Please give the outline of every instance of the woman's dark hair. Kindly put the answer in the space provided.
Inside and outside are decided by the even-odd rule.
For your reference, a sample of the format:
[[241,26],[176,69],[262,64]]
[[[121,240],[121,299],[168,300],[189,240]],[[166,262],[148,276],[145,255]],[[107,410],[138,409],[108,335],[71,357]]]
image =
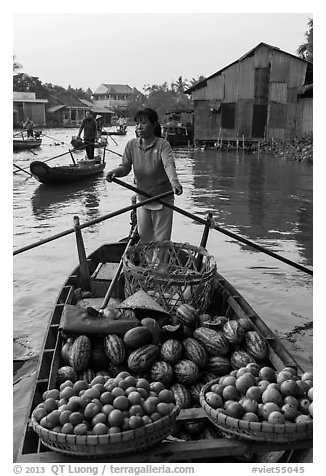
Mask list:
[[150,108],[144,108],[144,109],[137,111],[136,115],[135,116],[135,122],[138,122],[142,117],[146,117],[154,127],[154,135],[158,137],[161,137],[161,127],[158,121],[158,115],[156,111]]

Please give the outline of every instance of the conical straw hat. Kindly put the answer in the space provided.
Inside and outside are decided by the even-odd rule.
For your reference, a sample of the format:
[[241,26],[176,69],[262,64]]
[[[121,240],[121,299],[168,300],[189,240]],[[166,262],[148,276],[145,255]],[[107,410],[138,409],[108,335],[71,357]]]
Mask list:
[[134,309],[153,311],[161,313],[169,317],[169,313],[150,296],[143,290],[140,290],[135,293],[122,302],[116,307],[123,309]]

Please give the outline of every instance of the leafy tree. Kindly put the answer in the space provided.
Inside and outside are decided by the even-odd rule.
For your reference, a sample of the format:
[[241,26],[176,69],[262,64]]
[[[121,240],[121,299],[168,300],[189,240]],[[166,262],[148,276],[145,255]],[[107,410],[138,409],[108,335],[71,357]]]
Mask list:
[[20,63],[16,62],[16,57],[17,56],[13,55],[13,71],[14,73],[18,70],[22,68],[22,65]]
[[310,18],[308,22],[308,29],[305,33],[306,42],[300,45],[297,50],[298,55],[303,59],[304,59],[308,61],[313,62],[313,19]]
[[47,91],[38,77],[29,76],[25,73],[20,73],[13,76],[13,87],[14,91],[23,92],[34,92],[37,99],[38,98],[42,98],[47,97]]

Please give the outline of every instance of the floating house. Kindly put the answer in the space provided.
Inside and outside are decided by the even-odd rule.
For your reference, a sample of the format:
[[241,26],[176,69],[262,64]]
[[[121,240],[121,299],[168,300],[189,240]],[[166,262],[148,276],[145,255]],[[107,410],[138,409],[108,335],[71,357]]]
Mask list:
[[93,100],[94,106],[98,107],[107,108],[115,108],[124,109],[127,105],[130,100],[133,96],[144,96],[136,88],[132,88],[128,85],[114,84],[101,84],[95,91],[93,94]]
[[23,122],[26,121],[27,117],[31,118],[33,122],[39,126],[43,126],[46,125],[46,106],[49,100],[45,99],[36,99],[36,95],[35,92],[17,92],[13,91],[13,127],[20,127]]
[[309,62],[265,43],[261,43],[237,60],[185,91],[193,99],[194,113],[194,142],[208,144],[220,141],[255,141],[301,137],[312,132],[312,99],[313,65]]

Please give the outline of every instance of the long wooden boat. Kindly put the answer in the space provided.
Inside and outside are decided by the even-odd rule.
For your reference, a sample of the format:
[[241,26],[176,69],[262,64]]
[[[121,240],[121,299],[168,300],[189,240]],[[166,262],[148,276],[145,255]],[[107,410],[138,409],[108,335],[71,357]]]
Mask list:
[[42,142],[42,138],[31,138],[27,139],[23,138],[13,138],[13,150],[20,150],[31,149],[36,148],[41,146]]
[[102,130],[102,135],[126,135],[127,133],[127,125],[123,125],[121,126],[117,126],[116,130],[110,131],[108,131]]
[[[123,455],[123,462],[153,463],[172,462],[230,462],[243,461],[244,455],[251,455],[251,461],[311,462],[312,438],[282,443],[270,441],[263,442],[219,436],[215,438],[187,441],[172,438],[165,440],[148,450],[130,455]],[[77,463],[89,461],[85,456],[74,456],[51,450],[43,444],[31,426],[31,417],[33,409],[42,401],[42,395],[46,390],[54,388],[58,369],[62,364],[61,359],[62,337],[60,326],[65,306],[77,304],[77,295],[83,287],[84,272],[81,265],[73,270],[60,291],[51,316],[38,368],[37,379],[31,393],[30,410],[26,417],[23,435],[17,458],[18,463],[31,463],[35,464],[72,462]],[[245,318],[249,320],[253,328],[258,331],[268,344],[268,361],[277,371],[289,365],[302,372],[301,368],[269,328],[239,293],[223,276],[216,272],[214,277],[213,294],[208,308],[214,311],[214,315],[222,315],[230,319]],[[92,284],[92,297],[102,300],[116,274],[117,268],[126,246],[126,239],[122,241],[104,244],[89,255],[87,262]],[[182,409],[176,421],[180,423],[205,421],[208,425],[209,421],[202,407]],[[119,285],[113,297],[124,299],[124,285]],[[95,454],[91,461],[104,461],[118,462],[119,458],[102,457],[99,459]],[[123,273],[120,278],[124,280]]]
[[44,184],[50,184],[59,185],[77,182],[94,177],[102,173],[106,165],[106,163],[102,160],[85,160],[74,164],[57,166],[51,167],[45,163],[40,161],[33,161],[30,165],[31,174],[40,182]]

